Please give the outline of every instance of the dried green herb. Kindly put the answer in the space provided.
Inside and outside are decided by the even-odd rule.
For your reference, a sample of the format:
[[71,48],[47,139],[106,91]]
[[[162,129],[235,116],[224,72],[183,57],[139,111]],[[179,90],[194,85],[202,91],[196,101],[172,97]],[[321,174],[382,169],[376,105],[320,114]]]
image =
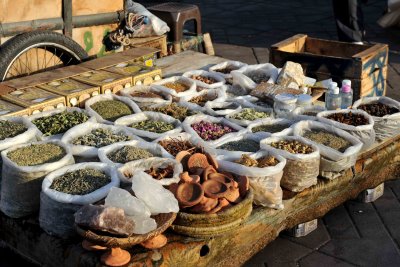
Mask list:
[[64,133],[71,128],[82,123],[86,122],[89,118],[87,115],[82,112],[75,111],[71,112],[63,111],[65,112],[58,113],[47,117],[43,117],[33,120],[32,123],[36,125],[41,132],[46,136],[50,136],[58,134]]
[[175,103],[172,103],[167,105],[156,107],[142,107],[143,112],[144,111],[150,111],[162,113],[170,116],[181,121],[182,121],[187,117],[195,114],[187,108],[182,106],[180,106]]
[[245,140],[234,141],[226,143],[217,148],[220,149],[222,149],[230,151],[236,151],[251,152],[255,152],[259,150],[260,150],[260,143],[253,140],[247,139],[243,139]]
[[252,128],[252,132],[254,133],[257,132],[263,132],[276,133],[284,130],[291,126],[290,125],[284,124],[268,124],[264,125],[260,125]]
[[133,146],[125,146],[121,148],[108,154],[107,156],[111,161],[119,163],[124,163],[136,160],[148,158],[153,157],[154,155],[148,151],[144,149],[135,147]]
[[91,133],[75,138],[71,143],[74,145],[79,145],[92,146],[97,148],[109,145],[115,143],[120,142],[127,141],[131,140],[131,137],[121,134],[114,133],[110,130],[108,129],[98,128],[93,130],[92,129]]
[[133,112],[130,107],[126,104],[120,101],[116,100],[104,100],[106,101],[101,101],[97,102],[90,106],[93,110],[99,114],[103,119],[113,122],[119,118],[127,115],[131,115]]
[[175,128],[173,124],[162,121],[145,120],[145,121],[138,122],[131,125],[130,127],[141,130],[157,133],[162,133],[173,130]]
[[258,111],[252,108],[246,108],[242,110],[242,111],[231,116],[231,118],[238,120],[246,120],[253,121],[257,119],[265,118],[270,117],[270,114],[266,112],[264,112]]
[[43,164],[48,163],[55,162],[63,158],[66,154],[64,148],[56,144],[50,143],[45,143],[41,144],[34,144],[16,149],[8,153],[7,155],[10,160],[20,166],[34,166]]
[[24,124],[10,121],[6,120],[0,120],[0,140],[3,140],[7,138],[11,138],[23,133],[24,132],[28,129],[26,128]]
[[85,195],[91,193],[100,188],[110,183],[112,179],[105,174],[99,170],[93,169],[81,169],[76,171],[68,172],[61,176],[56,178],[49,188],[63,193],[74,195]]
[[315,142],[329,147],[338,151],[343,152],[352,145],[351,144],[351,143],[345,139],[337,135],[328,132],[323,130],[313,130],[309,131],[305,131],[303,136],[306,138],[311,140]]

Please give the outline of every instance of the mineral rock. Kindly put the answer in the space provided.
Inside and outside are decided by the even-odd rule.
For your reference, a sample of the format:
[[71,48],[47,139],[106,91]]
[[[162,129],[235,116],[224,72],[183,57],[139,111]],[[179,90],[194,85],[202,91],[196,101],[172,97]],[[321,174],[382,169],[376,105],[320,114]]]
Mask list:
[[155,215],[161,213],[168,213],[172,212],[176,213],[179,211],[179,207],[178,202],[174,195],[168,190],[163,187],[160,183],[155,180],[149,175],[139,170],[132,178],[132,189],[136,197],[143,201],[149,209],[152,215]]
[[117,235],[125,236],[129,236],[133,234],[135,226],[133,221],[126,217],[123,209],[113,207],[99,206],[90,204],[84,206],[75,213],[75,223],[83,226],[88,227],[94,230],[98,230],[108,232]]
[[[299,87],[300,86],[304,84],[305,76],[303,72],[302,66],[300,64],[289,61],[287,61],[279,74],[277,81],[277,84],[291,88],[298,89]],[[292,86],[295,85],[297,86]]]
[[156,222],[153,218],[145,216],[128,216],[128,218],[134,221],[135,225],[134,233],[137,234],[146,234],[156,229],[157,228],[157,224]]
[[127,191],[116,187],[112,187],[107,196],[105,200],[105,206],[112,207],[120,208],[124,210],[125,214],[128,216],[141,216],[150,217],[150,212],[144,203],[144,202],[137,198]]

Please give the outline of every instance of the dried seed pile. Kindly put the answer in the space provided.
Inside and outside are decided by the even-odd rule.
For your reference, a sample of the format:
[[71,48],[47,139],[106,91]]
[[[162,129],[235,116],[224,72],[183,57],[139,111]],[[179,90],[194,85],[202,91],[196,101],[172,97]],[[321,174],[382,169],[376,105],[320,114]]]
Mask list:
[[39,118],[32,121],[32,123],[36,125],[39,130],[46,136],[50,136],[58,134],[64,133],[71,128],[82,123],[86,122],[89,118],[85,113],[75,111],[71,112],[63,111],[65,112],[58,113],[50,116],[44,117]]
[[294,140],[289,141],[287,140],[281,140],[283,141],[274,142],[270,144],[273,147],[278,149],[285,150],[293,154],[309,154],[313,152],[314,152],[314,150],[311,146],[304,144],[301,142]]
[[169,138],[171,139],[162,140],[158,142],[164,149],[174,157],[176,157],[177,154],[182,151],[193,151],[193,153],[201,152],[202,150],[199,148],[194,146],[187,140],[183,140],[179,138]]
[[49,163],[55,162],[63,158],[67,154],[63,147],[52,143],[44,143],[42,144],[34,144],[27,146],[19,148],[8,153],[7,155],[10,160],[20,166],[34,166]]
[[79,145],[92,146],[97,148],[109,145],[115,143],[119,142],[128,141],[132,138],[123,134],[115,133],[108,129],[98,128],[93,130],[92,129],[91,133],[75,138],[71,143],[74,145]]
[[323,130],[314,130],[310,131],[305,131],[303,136],[306,138],[311,140],[315,142],[329,147],[339,151],[344,152],[347,148],[351,146],[351,143],[345,139],[337,135],[328,132]]
[[253,133],[258,132],[264,132],[275,133],[280,132],[290,127],[290,125],[284,124],[268,124],[264,125],[260,125],[252,128],[252,131]]
[[217,95],[215,94],[213,95],[204,94],[197,96],[189,100],[190,103],[193,103],[198,105],[202,107],[206,104],[206,102],[215,100],[217,97]]
[[157,133],[162,133],[173,130],[176,127],[171,123],[169,123],[162,121],[145,120],[145,121],[138,122],[131,125],[130,127],[140,130],[152,132]]
[[217,83],[217,80],[211,77],[207,77],[199,75],[192,75],[191,78],[197,80],[198,80],[207,84],[212,84]]
[[369,104],[364,104],[359,106],[358,109],[364,110],[364,111],[373,116],[378,117],[382,117],[388,115],[394,114],[400,112],[399,109],[380,103],[373,103]]
[[180,106],[175,103],[172,103],[167,105],[156,107],[144,107],[143,106],[142,111],[148,111],[159,112],[170,116],[181,121],[182,121],[188,116],[194,115],[192,114],[194,113],[187,108],[182,106]]
[[176,93],[179,93],[187,91],[190,87],[187,85],[183,83],[179,82],[168,82],[170,83],[166,83],[162,85],[168,88],[176,91]]
[[91,193],[100,188],[110,183],[112,179],[105,174],[99,170],[93,169],[81,169],[76,171],[68,172],[61,176],[56,178],[49,188],[60,192],[73,195],[85,195]]
[[350,111],[351,112],[345,113],[334,113],[327,116],[326,118],[345,124],[355,126],[367,125],[369,122],[367,118],[361,114],[354,113]]
[[247,154],[243,154],[240,159],[239,159],[234,162],[248,167],[256,167],[261,168],[273,166],[277,165],[280,162],[273,156],[267,156],[257,159],[257,160],[252,158],[248,155]]
[[163,99],[163,97],[162,96],[152,92],[133,92],[130,94],[132,97],[145,98],[154,98]]
[[255,120],[269,117],[270,115],[269,113],[265,112],[258,111],[252,108],[246,108],[242,110],[242,111],[231,116],[231,118],[238,120],[246,120],[253,121]]
[[237,131],[229,126],[218,123],[213,123],[204,121],[200,121],[200,122],[192,124],[191,126],[194,130],[202,139],[206,141],[219,139],[219,138],[228,133],[236,132]]
[[91,105],[90,107],[96,112],[104,119],[113,122],[119,118],[127,115],[131,115],[133,112],[130,107],[126,104],[120,101],[116,100],[106,100],[104,101],[100,101]]
[[125,146],[108,154],[107,155],[107,156],[111,161],[119,163],[124,163],[136,160],[149,158],[154,156],[153,154],[146,150],[141,148],[139,148],[132,146]]
[[144,171],[155,179],[160,180],[164,178],[172,178],[173,176],[173,166],[171,165],[169,165],[163,168],[158,168],[152,167],[148,170]]
[[253,140],[247,139],[243,139],[245,140],[234,141],[226,143],[217,148],[220,149],[222,149],[230,151],[236,151],[251,152],[255,152],[259,150],[260,150],[260,146],[259,142]]
[[24,124],[10,121],[4,120],[0,120],[0,140],[3,140],[7,138],[11,138],[23,133],[28,129],[26,128]]

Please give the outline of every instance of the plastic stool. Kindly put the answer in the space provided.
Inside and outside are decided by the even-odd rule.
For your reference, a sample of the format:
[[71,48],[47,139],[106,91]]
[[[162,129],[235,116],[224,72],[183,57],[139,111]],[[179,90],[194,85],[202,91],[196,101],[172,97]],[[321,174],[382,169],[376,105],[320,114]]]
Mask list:
[[183,35],[183,30],[185,22],[189,20],[195,20],[196,35],[201,35],[201,16],[199,8],[195,5],[182,3],[172,2],[168,2],[162,4],[156,5],[148,8],[149,11],[162,20],[167,23],[171,30],[170,33],[174,43],[178,42],[182,39]]

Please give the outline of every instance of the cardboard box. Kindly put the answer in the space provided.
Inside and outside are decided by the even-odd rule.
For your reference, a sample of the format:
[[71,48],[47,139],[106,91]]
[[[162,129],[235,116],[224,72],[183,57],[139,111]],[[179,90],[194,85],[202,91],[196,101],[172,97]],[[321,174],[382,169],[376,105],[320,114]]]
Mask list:
[[292,228],[285,231],[291,236],[296,237],[300,237],[308,235],[308,234],[317,229],[318,225],[318,221],[319,220],[315,219],[314,220],[307,222],[299,224]]
[[132,78],[128,77],[118,74],[101,70],[92,70],[87,72],[71,77],[72,79],[94,86],[100,87],[100,94],[106,94],[111,93],[115,94],[119,91],[125,88],[131,87],[132,83]]
[[30,113],[29,109],[19,106],[4,100],[0,99],[0,118],[4,117],[13,116],[28,116]]
[[365,190],[358,195],[357,200],[364,203],[368,203],[373,202],[382,196],[384,192],[384,183],[381,183],[381,184],[374,188]]

